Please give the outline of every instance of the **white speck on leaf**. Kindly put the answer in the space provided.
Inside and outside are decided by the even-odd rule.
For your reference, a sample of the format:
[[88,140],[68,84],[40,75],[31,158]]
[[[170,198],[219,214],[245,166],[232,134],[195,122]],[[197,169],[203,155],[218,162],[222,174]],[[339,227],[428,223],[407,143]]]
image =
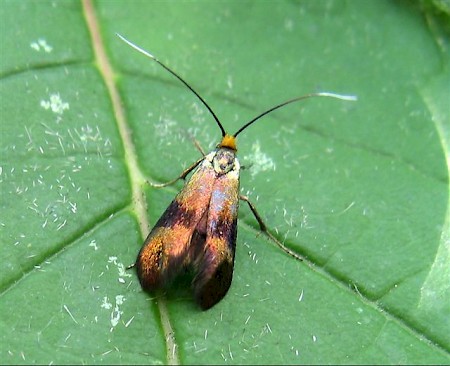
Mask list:
[[127,272],[126,273],[126,269],[123,263],[118,263],[117,265],[120,278],[121,277],[132,277],[131,273]]
[[90,244],[89,242],[89,247],[93,247],[96,252],[98,249],[97,245],[96,240],[91,240]]
[[116,303],[112,312],[111,313],[111,323],[112,327],[114,327],[118,325],[120,319],[123,314],[123,311],[120,310],[120,305],[122,305],[126,299],[123,295],[117,295],[115,301]]
[[119,259],[115,256],[110,256],[108,259],[108,263],[112,263],[116,265],[117,265],[117,259]]
[[118,305],[122,305],[126,299],[123,295],[117,295],[116,298],[116,304]]
[[78,323],[68,308],[64,303],[63,307],[65,310],[69,315],[73,321],[77,324],[78,324]]
[[274,162],[271,158],[261,151],[261,147],[259,141],[255,141],[252,146],[252,150],[251,154],[244,156],[243,160],[250,162],[250,168],[249,170],[252,177],[256,176],[258,174],[265,171],[270,170],[274,171],[276,167]]
[[130,325],[133,320],[134,320],[135,316],[132,316],[125,324],[126,329],[129,325]]
[[36,41],[31,42],[30,45],[31,48],[36,51],[39,52],[42,50],[47,53],[51,53],[53,49],[53,47],[49,45],[45,39],[41,38]]
[[124,277],[132,277],[131,273],[127,272],[124,264],[118,261],[118,258],[115,256],[110,256],[108,260],[108,263],[110,263],[114,264],[117,268],[118,272],[118,277],[119,275],[118,281],[121,283],[126,283]]
[[103,299],[103,301],[101,305],[101,308],[107,309],[111,309],[112,308],[112,304],[108,301],[108,297],[105,296]]
[[233,88],[233,80],[231,75],[228,75],[227,78],[227,85],[230,90]]
[[165,116],[165,117],[160,116],[159,121],[155,123],[154,124],[154,132],[159,138],[164,139],[170,137],[175,132],[173,132],[176,126],[177,126],[177,122],[169,116]]
[[51,109],[52,112],[56,114],[61,116],[64,112],[64,111],[69,109],[69,103],[65,102],[63,102],[59,94],[60,93],[56,94],[51,94],[49,98],[49,100],[41,100],[40,102],[40,106],[45,109],[47,110]]

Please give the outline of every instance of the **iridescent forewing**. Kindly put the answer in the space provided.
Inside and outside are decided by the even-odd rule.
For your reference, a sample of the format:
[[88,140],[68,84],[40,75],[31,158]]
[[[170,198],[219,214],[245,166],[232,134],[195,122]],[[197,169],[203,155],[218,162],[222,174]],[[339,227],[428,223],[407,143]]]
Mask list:
[[198,242],[192,242],[192,248],[197,253],[197,257],[193,261],[196,268],[196,274],[193,285],[196,299],[200,306],[205,310],[213,306],[225,296],[231,284],[233,272],[235,251],[237,232],[237,219],[239,200],[239,172],[234,170],[217,178],[214,183],[206,221],[206,240],[199,239]]
[[199,167],[194,173],[190,179],[168,207],[151,231],[140,251],[136,261],[137,273],[142,287],[147,290],[152,291],[163,287],[171,281],[182,269],[188,253],[192,236],[199,222],[204,215],[208,208],[215,179],[215,173],[209,161],[205,158]]

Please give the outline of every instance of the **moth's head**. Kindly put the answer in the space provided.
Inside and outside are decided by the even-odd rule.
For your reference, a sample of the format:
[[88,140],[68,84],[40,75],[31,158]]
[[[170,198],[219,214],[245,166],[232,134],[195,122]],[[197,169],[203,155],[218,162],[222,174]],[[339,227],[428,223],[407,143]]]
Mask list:
[[228,173],[233,170],[236,172],[239,172],[240,166],[237,158],[236,157],[236,151],[232,149],[225,147],[220,147],[215,151],[212,162],[215,172],[219,175],[223,175]]
[[219,148],[227,148],[232,150],[236,152],[237,150],[236,141],[236,137],[228,134],[225,134],[222,139],[220,143],[216,146]]

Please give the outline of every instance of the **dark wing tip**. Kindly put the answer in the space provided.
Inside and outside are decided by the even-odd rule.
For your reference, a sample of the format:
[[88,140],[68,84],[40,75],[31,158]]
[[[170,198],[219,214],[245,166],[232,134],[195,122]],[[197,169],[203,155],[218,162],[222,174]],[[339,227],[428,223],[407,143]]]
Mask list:
[[202,310],[207,310],[219,302],[227,293],[231,285],[233,273],[233,263],[227,260],[222,260],[218,265],[212,274],[209,275],[211,269],[209,268],[204,272],[198,274],[194,281],[194,289],[196,300]]

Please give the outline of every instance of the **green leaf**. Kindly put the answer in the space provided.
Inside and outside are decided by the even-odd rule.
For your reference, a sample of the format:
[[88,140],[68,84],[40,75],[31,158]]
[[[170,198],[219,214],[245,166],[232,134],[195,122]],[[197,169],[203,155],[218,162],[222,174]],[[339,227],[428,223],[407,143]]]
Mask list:
[[[448,108],[450,77],[448,12],[410,2],[368,1],[352,2],[325,0],[321,1],[134,2],[4,1],[0,4],[2,44],[1,72],[0,245],[0,358],[3,363],[159,363],[206,364],[393,363],[450,364],[450,251],[449,180],[450,122]],[[116,31],[156,56],[175,70],[206,99],[230,134],[255,116],[282,101],[311,92],[324,91],[358,96],[357,103],[320,97],[292,104],[265,117],[238,136],[242,192],[251,198],[272,232],[289,247],[307,258],[303,263],[289,256],[259,233],[257,224],[246,204],[241,204],[234,279],[227,297],[204,313],[195,304],[188,283],[181,281],[167,294],[147,294],[141,290],[135,272],[124,268],[134,261],[145,236],[183,184],[158,190],[144,181],[165,182],[175,177],[200,156],[189,137],[194,135],[206,151],[213,149],[221,135],[212,117],[193,94],[157,64],[127,46],[115,35]]]

